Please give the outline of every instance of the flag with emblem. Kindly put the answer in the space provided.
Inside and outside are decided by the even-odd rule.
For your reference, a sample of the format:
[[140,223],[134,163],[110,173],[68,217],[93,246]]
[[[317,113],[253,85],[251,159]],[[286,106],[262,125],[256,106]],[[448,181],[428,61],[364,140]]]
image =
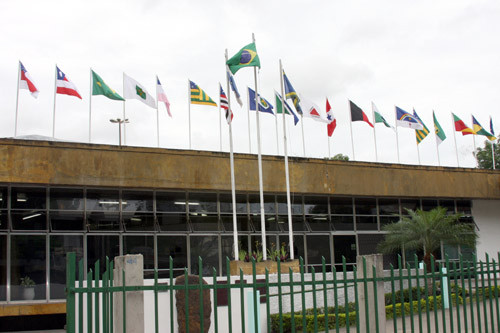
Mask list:
[[241,68],[246,67],[260,67],[260,60],[256,50],[256,46],[255,43],[250,43],[244,47],[237,53],[226,62],[226,63],[230,70],[233,75]]
[[170,103],[163,89],[159,79],[158,76],[156,76],[157,80],[156,93],[157,91],[157,98],[158,102],[163,102],[165,105],[169,117],[172,117],[170,110]]
[[[296,125],[299,121],[299,119],[295,112],[292,109],[281,96],[278,92],[274,91],[275,95],[276,105],[276,113],[278,114],[282,113],[282,109],[284,108],[285,112],[285,114],[290,115],[292,115],[294,119],[294,125]],[[281,102],[283,101],[284,103]]]
[[225,115],[226,121],[230,124],[233,118],[233,114],[229,107],[228,99],[220,83],[220,105],[221,109],[225,110]]
[[415,110],[413,110],[413,114],[416,119],[420,122],[423,128],[423,129],[415,131],[417,143],[418,144],[425,139],[425,137],[429,134],[429,130],[425,125],[421,119],[420,119]]
[[208,105],[213,106],[217,106],[217,105],[201,88],[192,81],[189,81],[190,85],[190,103],[193,104]]
[[106,84],[99,75],[92,70],[91,69],[93,83],[92,84],[92,95],[103,95],[110,99],[124,101],[124,98],[123,98]]
[[482,135],[488,137],[488,139],[492,141],[496,140],[496,137],[495,137],[485,129],[481,126],[474,116],[472,116],[473,125],[473,129],[476,135]]
[[434,110],[433,112],[434,130],[435,130],[436,140],[438,145],[442,143],[446,138],[446,136],[435,115]]
[[463,136],[464,135],[475,134],[473,129],[470,128],[465,125],[465,124],[459,117],[452,113],[454,123],[455,131],[461,132]]
[[231,89],[233,92],[235,96],[237,101],[241,108],[243,105],[243,103],[241,99],[241,96],[235,82],[234,77],[231,72],[228,66],[226,64],[226,68],[227,76]]
[[283,70],[283,76],[285,92],[285,98],[288,99],[292,100],[294,106],[297,112],[301,115],[303,114],[302,109],[300,103],[300,99],[297,93],[291,84],[288,78],[284,72]]
[[60,67],[56,66],[57,77],[56,82],[56,93],[60,94],[64,94],[77,97],[78,98],[82,99],[76,87],[59,68]]
[[320,122],[327,123],[329,123],[325,114],[320,108],[319,106],[312,101],[302,95],[300,97],[302,114],[304,117],[308,117]]
[[132,78],[128,76],[124,72],[123,78],[124,82],[124,99],[136,99],[142,102],[152,108],[156,108],[156,101],[154,97],[148,93],[146,89],[142,85]]
[[19,61],[19,72],[20,70],[19,79],[20,77],[19,82],[18,88],[20,89],[24,89],[29,90],[31,94],[34,98],[38,98],[39,91],[36,87],[31,77],[26,69],[23,64]]
[[395,108],[396,110],[396,126],[401,127],[406,127],[408,128],[422,130],[423,128],[422,124],[412,115],[406,111],[396,106]]
[[326,101],[326,109],[327,119],[329,122],[327,126],[327,132],[329,137],[331,137],[335,129],[337,124],[336,119],[333,113],[333,111],[327,98]]
[[395,127],[391,126],[381,114],[380,112],[374,103],[372,101],[372,109],[374,116],[374,123],[382,123],[388,128],[395,130]]
[[[273,109],[273,105],[272,105],[265,99],[261,97],[260,98],[260,93],[259,96],[259,103],[258,110],[261,112],[269,113],[274,115]],[[255,91],[248,87],[249,111],[256,111],[257,109],[255,101]]]

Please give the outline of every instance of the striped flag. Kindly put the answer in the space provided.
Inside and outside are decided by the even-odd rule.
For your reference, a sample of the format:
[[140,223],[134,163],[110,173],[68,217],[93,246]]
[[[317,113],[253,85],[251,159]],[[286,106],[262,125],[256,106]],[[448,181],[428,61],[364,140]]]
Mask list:
[[170,103],[163,89],[159,79],[158,76],[156,76],[157,80],[157,84],[156,88],[157,94],[157,98],[158,102],[164,102],[169,117],[172,117],[170,110]]
[[417,144],[418,144],[425,139],[425,137],[429,134],[429,130],[425,125],[421,119],[420,119],[415,110],[413,110],[413,115],[420,123],[423,127],[423,129],[417,130],[415,131],[416,135]]
[[226,121],[230,124],[234,116],[232,112],[229,108],[228,98],[227,97],[220,83],[220,107],[225,110],[225,115]]
[[76,87],[58,67],[56,66],[57,77],[56,82],[56,93],[60,94],[64,94],[77,97],[78,98],[82,99],[82,98],[78,91]]
[[217,106],[217,105],[200,87],[190,80],[190,103],[193,104],[199,104],[204,105]]
[[226,69],[228,80],[230,84],[231,89],[234,93],[237,101],[241,108],[243,105],[243,103],[241,99],[241,96],[235,82],[234,77],[231,72],[228,66],[226,64]]
[[433,115],[434,127],[435,131],[436,139],[438,145],[442,143],[446,138],[446,136],[435,115],[434,111],[433,110]]
[[35,98],[37,98],[39,91],[36,87],[31,77],[26,69],[23,64],[19,61],[19,65],[20,77],[18,89],[26,89],[30,91],[31,95]]

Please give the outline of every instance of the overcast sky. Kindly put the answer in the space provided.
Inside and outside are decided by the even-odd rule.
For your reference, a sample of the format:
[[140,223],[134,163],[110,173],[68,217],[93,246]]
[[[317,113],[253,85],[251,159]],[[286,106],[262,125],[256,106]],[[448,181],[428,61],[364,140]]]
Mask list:
[[[53,1],[18,0],[0,2],[0,59],[0,108],[2,116],[0,136],[14,137],[18,60],[22,61],[40,91],[38,99],[33,99],[25,89],[19,93],[18,135],[52,136],[55,63],[79,89],[83,99],[57,94],[55,136],[59,140],[89,142],[89,69],[93,68],[107,84],[121,94],[123,72],[140,82],[155,95],[155,75],[159,76],[171,104],[172,118],[167,117],[164,105],[159,107],[160,147],[187,149],[189,144],[188,117],[188,79],[193,80],[218,103],[218,82],[225,87],[224,54],[226,47],[230,57],[250,41],[255,32],[257,50],[261,60],[260,93],[273,104],[273,89],[279,89],[279,62],[280,58],[295,89],[324,109],[326,96],[332,105],[338,124],[331,140],[331,155],[342,153],[353,157],[349,117],[348,99],[352,100],[372,118],[371,105],[372,100],[386,119],[394,125],[394,104],[410,112],[414,107],[428,128],[433,129],[432,114],[433,109],[448,138],[439,147],[442,165],[457,166],[451,111],[471,127],[471,113],[487,130],[492,115],[496,132],[500,131],[499,104],[500,2],[479,0],[425,1],[392,0],[388,1],[162,1],[149,0],[139,1]],[[156,147],[156,111],[136,100],[127,100],[126,115],[131,121],[126,130],[126,145]],[[192,149],[220,151],[219,112],[216,107],[193,105],[191,109]],[[108,119],[122,117],[123,103],[95,95],[92,99],[92,144],[118,144],[118,128]],[[245,101],[243,109],[233,102],[234,118],[233,127],[235,152],[249,152],[248,116],[246,102],[246,86],[253,87],[253,69],[243,68],[234,76]],[[323,158],[329,155],[325,124],[306,118],[304,124],[306,156]],[[373,130],[366,123],[354,122],[352,128],[356,160],[375,161]],[[397,162],[395,132],[379,123],[376,127],[378,161]],[[400,163],[418,164],[414,130],[399,128]],[[263,154],[277,154],[275,117],[261,113],[262,148]],[[472,137],[457,134],[456,141],[460,166],[474,166]],[[432,132],[420,145],[421,164],[438,165],[435,139]],[[303,157],[301,125],[294,127],[291,117],[288,121],[291,155]],[[257,153],[256,120],[254,111],[250,115],[251,153]],[[222,117],[222,150],[228,151],[228,127]],[[283,154],[281,115],[278,119],[279,154]],[[476,145],[483,145],[483,137],[476,137]]]

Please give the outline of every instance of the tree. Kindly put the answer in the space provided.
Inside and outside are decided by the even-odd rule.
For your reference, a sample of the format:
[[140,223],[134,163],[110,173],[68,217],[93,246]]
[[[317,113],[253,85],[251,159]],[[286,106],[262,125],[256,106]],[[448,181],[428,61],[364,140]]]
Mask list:
[[404,246],[404,250],[422,250],[424,253],[424,261],[430,271],[431,267],[431,255],[440,249],[441,242],[450,245],[459,245],[471,247],[475,246],[478,235],[474,225],[458,222],[462,214],[448,215],[446,208],[438,207],[428,211],[407,209],[409,216],[403,217],[396,223],[385,225],[382,230],[388,232],[385,237],[384,241],[379,244],[379,250],[385,253],[393,253]]
[[337,154],[330,158],[330,160],[334,160],[349,161],[349,157],[346,155],[344,155],[340,153],[338,154]]
[[[479,168],[486,169],[492,169],[492,148],[491,150],[492,142],[487,140],[483,148],[479,147],[474,154],[478,163]],[[494,149],[495,165],[495,169],[500,169],[500,146],[498,141],[493,143]]]

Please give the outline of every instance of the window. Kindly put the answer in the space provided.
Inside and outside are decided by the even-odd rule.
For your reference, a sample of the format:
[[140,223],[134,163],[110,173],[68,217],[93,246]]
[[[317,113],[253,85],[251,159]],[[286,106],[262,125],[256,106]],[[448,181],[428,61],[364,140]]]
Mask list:
[[[222,193],[219,195],[220,207],[220,212],[223,213],[232,213],[232,194],[230,193]],[[237,214],[246,214],[247,212],[247,198],[246,194],[236,194],[236,210]]]
[[188,206],[189,212],[208,213],[217,213],[217,197],[216,193],[188,193]]
[[[264,213],[267,214],[276,214],[275,197],[274,195],[264,195]],[[249,201],[250,213],[255,214],[260,214],[260,195],[258,194],[250,194],[248,198]]]
[[[303,213],[302,200],[302,196],[296,195],[291,195],[290,201],[291,205],[291,213],[294,215],[302,215]],[[287,198],[286,195],[277,195],[277,198],[278,214],[284,215],[288,214]]]
[[352,236],[333,236],[334,254],[335,266],[337,271],[342,271],[343,256],[345,257],[347,266],[347,270],[352,270],[353,266],[356,262],[357,249],[356,248],[356,238],[353,234]]
[[34,300],[42,300],[46,298],[46,236],[42,235],[11,235],[11,271],[10,275],[11,281],[11,300],[28,300],[32,298],[25,293],[25,289],[21,285],[21,278],[29,278],[34,281]]
[[375,198],[355,198],[356,223],[356,230],[378,230],[377,211],[377,207]]
[[50,188],[50,210],[65,210],[82,211],[84,210],[83,189],[71,188]]
[[12,208],[11,212],[12,226],[14,230],[47,230],[46,197],[46,188],[31,188],[13,187],[11,190],[11,204]]
[[[306,215],[314,215],[318,214],[322,215],[324,214],[328,214],[328,198],[324,196],[305,196],[304,199],[304,210]],[[351,207],[351,211],[352,213],[352,209]]]
[[196,275],[200,273],[199,266],[199,257],[203,257],[202,266],[202,272],[201,272],[203,276],[213,276],[213,267],[219,272],[219,253],[218,236],[190,236],[191,264],[191,273]]
[[91,189],[87,189],[86,207],[87,211],[97,211],[118,212],[120,207],[119,194],[118,190],[109,190]]
[[156,210],[159,212],[169,212],[186,213],[186,203],[187,205],[186,196],[186,192],[156,192]]
[[157,219],[159,227],[162,232],[175,231],[187,231],[188,227],[186,219],[186,214],[174,214],[166,213],[164,214],[157,214]]
[[153,191],[122,191],[122,210],[125,212],[154,212],[153,197]]
[[322,272],[322,258],[325,257],[326,271],[331,271],[330,252],[330,236],[326,235],[307,235],[307,249],[308,267],[314,267],[316,272]]
[[154,236],[123,236],[123,255],[132,254],[142,254],[144,263],[144,278],[154,278]]
[[187,267],[187,241],[186,236],[157,236],[157,241],[158,261],[159,277],[166,278],[170,276],[170,256],[173,260],[174,278],[184,273],[184,268]]
[[66,254],[69,252],[76,252],[76,276],[78,276],[79,261],[83,258],[83,236],[73,235],[50,235],[50,250],[49,254],[50,262],[50,299],[66,299],[65,289],[66,285]]
[[119,255],[119,237],[116,235],[87,235],[87,272],[90,268],[94,269],[94,265],[98,259],[100,263],[100,272],[104,272],[105,268],[105,261],[107,256],[112,261],[114,257]]
[[0,235],[0,301],[6,301],[6,296],[7,276],[7,236],[5,235]]

